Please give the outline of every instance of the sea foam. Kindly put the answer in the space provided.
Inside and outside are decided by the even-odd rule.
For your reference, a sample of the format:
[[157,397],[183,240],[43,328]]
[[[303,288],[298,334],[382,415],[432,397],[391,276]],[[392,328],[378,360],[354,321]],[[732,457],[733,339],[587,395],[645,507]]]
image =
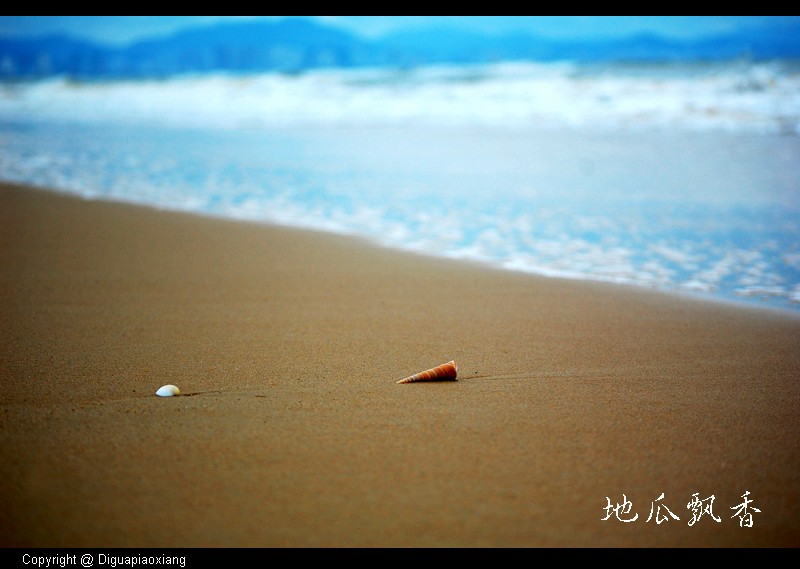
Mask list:
[[729,131],[796,132],[800,121],[800,73],[794,64],[775,62],[728,64],[608,65],[510,63],[479,66],[392,69],[319,70],[293,76],[274,73],[240,76],[219,74],[174,77],[169,79],[78,83],[64,78],[0,85],[0,116],[89,121],[145,121],[186,127],[253,128],[299,124],[461,124],[523,127],[724,129]]
[[79,83],[63,79],[0,85],[0,178],[50,187],[91,198],[111,199],[209,215],[282,224],[364,236],[383,245],[550,276],[601,280],[799,310],[800,306],[800,231],[796,222],[800,205],[800,74],[795,63],[600,65],[510,63],[484,66],[316,71],[298,75],[186,76],[160,80]]

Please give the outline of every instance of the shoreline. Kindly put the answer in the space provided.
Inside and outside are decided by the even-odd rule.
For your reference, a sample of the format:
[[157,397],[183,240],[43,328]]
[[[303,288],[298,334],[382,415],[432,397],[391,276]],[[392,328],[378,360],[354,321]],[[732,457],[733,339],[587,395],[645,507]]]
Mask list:
[[628,282],[620,282],[613,279],[605,279],[582,275],[555,275],[542,271],[509,268],[495,262],[440,255],[432,252],[386,244],[373,237],[342,231],[300,225],[284,224],[273,221],[231,217],[220,214],[169,208],[141,202],[101,197],[87,197],[71,190],[58,189],[18,182],[0,181],[0,185],[59,195],[84,201],[126,205],[156,212],[172,213],[219,221],[278,228],[315,234],[352,239],[380,249],[437,260],[460,263],[491,271],[507,272],[558,281],[585,282],[650,292],[686,300],[748,310],[763,311],[792,318],[800,318],[800,309],[768,305],[742,299],[723,297],[676,288],[668,289]]
[[[97,200],[0,183],[0,284],[2,288],[0,392],[3,446],[0,464],[0,544],[4,547],[525,547],[798,547],[800,538],[794,506],[800,496],[800,322],[790,313],[698,301],[635,287],[537,276],[385,248],[360,238]],[[396,386],[397,379],[454,359],[459,365],[458,381]],[[743,528],[731,515],[747,490],[759,510],[753,528]],[[714,498],[713,513],[690,526],[692,494]],[[664,504],[681,519],[662,524],[645,521],[652,506]],[[638,519],[626,524],[605,507],[622,502],[625,495]],[[179,386],[185,396],[160,399],[154,391],[166,383]]]

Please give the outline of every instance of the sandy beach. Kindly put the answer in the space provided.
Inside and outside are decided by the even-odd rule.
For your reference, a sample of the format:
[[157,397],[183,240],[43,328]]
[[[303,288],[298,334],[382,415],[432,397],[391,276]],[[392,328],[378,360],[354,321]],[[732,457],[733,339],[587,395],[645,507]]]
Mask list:
[[[3,547],[197,547],[330,548],[737,547],[800,547],[800,317],[781,313],[707,302],[630,287],[536,277],[387,250],[353,238],[92,201],[6,184],[0,186],[0,410],[0,540]],[[397,385],[397,379],[453,359],[459,366],[458,381]],[[184,395],[163,399],[154,393],[163,384],[176,384]],[[736,515],[747,491],[752,528]]]

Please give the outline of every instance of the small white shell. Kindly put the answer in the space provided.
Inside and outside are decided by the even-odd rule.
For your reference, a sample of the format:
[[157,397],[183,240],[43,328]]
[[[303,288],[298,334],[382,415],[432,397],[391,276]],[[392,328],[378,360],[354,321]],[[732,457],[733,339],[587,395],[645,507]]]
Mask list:
[[180,391],[178,387],[171,385],[165,385],[161,387],[156,391],[156,395],[163,397],[167,397],[180,395]]

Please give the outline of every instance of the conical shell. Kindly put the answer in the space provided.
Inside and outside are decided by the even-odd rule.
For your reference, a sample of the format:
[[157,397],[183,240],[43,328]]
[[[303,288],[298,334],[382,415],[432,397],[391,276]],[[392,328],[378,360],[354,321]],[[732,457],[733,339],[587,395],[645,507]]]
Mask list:
[[444,380],[456,380],[457,374],[457,364],[453,361],[438,366],[415,374],[400,380],[395,383],[402,384],[421,381]]

